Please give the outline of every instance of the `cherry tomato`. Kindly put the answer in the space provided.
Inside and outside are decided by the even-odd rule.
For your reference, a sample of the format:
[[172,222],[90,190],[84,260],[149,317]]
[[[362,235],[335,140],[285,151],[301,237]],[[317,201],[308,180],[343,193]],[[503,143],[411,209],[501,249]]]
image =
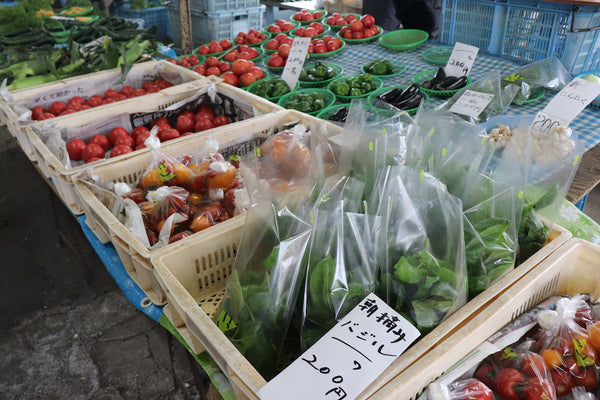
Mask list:
[[109,132],[108,137],[110,144],[114,146],[115,144],[116,139],[121,136],[129,136],[128,132],[125,128],[121,127],[115,127]]
[[128,97],[132,96],[135,90],[132,86],[126,85],[124,86],[123,86],[119,92],[124,95]]
[[514,368],[503,368],[498,371],[496,375],[495,391],[501,396],[509,400],[517,400],[521,397],[526,385],[526,378],[520,371]]
[[215,117],[213,123],[215,127],[216,127],[224,125],[231,123],[230,119],[226,116],[222,115]]
[[81,155],[81,159],[87,163],[89,159],[97,157],[101,159],[105,157],[105,152],[103,148],[99,145],[94,143],[91,143],[86,146],[82,151]]
[[592,366],[592,368],[581,368],[579,374],[574,377],[574,386],[582,386],[588,391],[593,390],[596,385],[598,381],[595,370]]
[[467,379],[458,383],[457,389],[452,392],[451,397],[454,400],[493,400],[494,396],[492,390],[486,385],[482,382],[476,379]]
[[181,133],[187,132],[193,130],[194,124],[194,120],[188,116],[186,115],[179,115],[176,122],[176,129]]
[[82,152],[83,150],[86,146],[85,142],[79,139],[71,139],[66,145],[66,149],[68,153],[70,159],[74,161],[78,161],[81,160],[82,156]]
[[37,106],[32,109],[32,114],[31,119],[34,120],[39,120],[44,113],[45,110],[43,106]]
[[99,145],[106,151],[108,150],[110,146],[110,142],[107,136],[101,134],[97,134],[92,137],[88,142],[89,143],[94,143]]
[[132,148],[135,147],[135,143],[136,143],[133,137],[126,135],[128,136],[119,136],[115,141],[114,146],[124,145]]
[[159,135],[157,135],[160,141],[162,142],[174,139],[180,137],[180,133],[177,129],[171,128],[166,128],[168,129],[160,130],[158,134]]
[[131,152],[134,150],[130,147],[126,145],[116,145],[111,149],[110,154],[110,158],[114,157]]
[[104,92],[104,96],[102,96],[106,99],[107,98],[115,98],[118,93],[116,90],[112,89],[108,89]]
[[67,108],[67,104],[61,101],[54,101],[48,108],[48,112],[49,112],[55,115],[59,115],[62,112]]
[[520,368],[522,372],[526,375],[530,377],[541,376],[545,375],[547,369],[543,358],[539,355],[535,353],[531,352],[525,355],[522,360]]
[[[133,129],[131,133],[131,137],[137,142],[137,139],[140,134],[147,132],[149,136],[150,131],[144,126],[138,126]],[[148,137],[147,135],[146,138]]]
[[103,98],[99,95],[96,94],[89,97],[86,103],[87,104],[92,107],[96,107],[102,104]]
[[494,387],[496,371],[496,369],[490,362],[479,365],[474,374],[474,377],[490,387]]
[[573,376],[568,372],[562,369],[558,369],[550,371],[550,375],[553,383],[555,387],[556,393],[559,396],[563,396],[568,394],[571,392],[573,385]]
[[194,128],[195,131],[198,132],[209,129],[214,128],[214,124],[209,119],[205,118],[198,118],[195,123]]

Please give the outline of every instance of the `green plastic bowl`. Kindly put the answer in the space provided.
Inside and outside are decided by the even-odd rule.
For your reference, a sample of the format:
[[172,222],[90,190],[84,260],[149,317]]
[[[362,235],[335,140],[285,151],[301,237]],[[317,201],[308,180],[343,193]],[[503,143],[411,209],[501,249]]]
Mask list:
[[308,25],[313,22],[321,22],[327,15],[328,14],[326,10],[322,9],[317,9],[315,10],[310,10],[311,14],[313,14],[318,11],[323,15],[319,18],[317,18],[312,20],[304,21],[299,21],[294,19],[295,13],[288,18],[293,22],[298,23],[301,25]]
[[[263,44],[267,42],[271,39],[271,37],[267,32],[266,34],[266,38],[263,40],[259,42],[250,44],[246,44],[247,46],[252,47],[259,47]],[[262,33],[264,33],[263,31]]]
[[[323,25],[324,29],[324,31],[320,34],[313,36],[309,37],[312,39],[325,37],[323,36],[330,34],[331,30],[325,25]],[[296,37],[300,37],[296,35],[295,32],[299,27],[291,31],[289,35],[293,38]]]
[[203,56],[207,58],[211,56],[220,57],[218,56],[222,55],[231,50],[231,49],[224,50],[220,52],[214,53],[209,53],[205,55],[199,53],[198,51],[200,46],[195,49],[194,49],[192,53],[195,54],[200,57],[201,56]]
[[[335,76],[329,79],[318,81],[313,82],[298,80],[299,85],[304,88],[314,88],[327,86],[329,83],[338,77],[343,73],[343,67],[336,64],[328,63],[327,65],[334,69],[335,73]],[[302,70],[307,70],[315,64],[313,63],[309,64],[305,64]]]
[[357,44],[366,43],[382,37],[383,33],[383,28],[380,26],[376,25],[379,29],[379,30],[378,34],[368,38],[358,39],[347,39],[340,35],[340,32],[337,33],[337,37],[350,44]]
[[[327,24],[325,21],[325,25],[329,27],[331,30],[338,31],[343,27],[349,25],[349,23],[344,24],[340,25],[333,25]],[[343,13],[341,14],[344,19],[349,15],[353,15],[357,17],[357,19],[361,19],[361,15],[356,13]]]
[[335,55],[342,51],[345,48],[346,44],[342,39],[342,43],[339,49],[336,50],[323,53],[308,53],[308,58],[313,59],[317,59],[330,57]]
[[320,93],[324,94],[325,98],[325,102],[324,106],[325,107],[306,113],[313,116],[317,114],[334,103],[336,99],[336,97],[333,93],[328,90],[320,88],[311,88],[309,89],[304,89],[296,90],[292,92],[282,96],[279,100],[277,104],[282,107],[287,108],[287,105],[291,99],[295,96],[306,94],[311,94]]
[[381,36],[379,39],[379,44],[385,48],[397,51],[405,51],[413,49],[421,45],[429,39],[429,35],[426,31],[415,29],[404,29],[390,32]]
[[[394,77],[406,71],[407,67],[406,66],[403,62],[395,60],[389,60],[392,64],[394,73],[388,74],[378,75],[371,73],[371,74],[378,77],[383,79],[388,78]],[[361,66],[361,71],[364,73],[368,73],[364,70],[366,65]]]
[[[367,103],[371,106],[377,108],[376,104],[378,100],[376,97],[390,90],[398,88],[403,90],[407,86],[394,86],[382,88],[370,94],[367,98]],[[418,111],[418,107],[411,109],[403,110],[401,111],[406,111],[408,114],[413,115]],[[429,100],[429,96],[424,91],[420,90],[422,94],[423,92],[425,102]]]
[[357,77],[363,74],[352,74],[354,75],[342,76],[337,78],[333,80],[328,84],[327,89],[334,93],[336,97],[338,99],[341,101],[348,102],[354,99],[367,97],[369,94],[374,92],[380,89],[383,85],[383,81],[379,77],[372,75],[374,82],[375,80],[376,88],[369,92],[362,94],[358,96],[344,96],[336,94],[332,91],[331,91],[330,87],[335,83],[333,82],[343,81],[347,80],[353,77]]
[[[346,107],[350,108],[350,103],[345,103],[343,104],[335,104],[327,107],[316,114],[316,117],[321,119],[328,120],[330,116],[331,116],[341,108]],[[342,121],[332,121],[330,122],[337,123],[345,123]]]
[[428,49],[422,52],[422,58],[429,63],[435,65],[442,66],[446,65],[453,50],[453,46],[437,46]]
[[[248,92],[256,95],[255,91],[259,84],[261,83],[268,82],[274,80],[281,80],[281,78],[277,76],[273,76],[271,77],[266,77],[262,79],[255,82],[249,86],[244,89],[248,91]],[[274,103],[277,103],[278,101],[283,95],[279,96],[269,97],[264,97],[265,99],[270,101]],[[295,90],[298,88],[298,84],[294,89]],[[291,93],[293,91],[291,91],[287,93]]]
[[[459,91],[470,85],[471,81],[470,77],[467,77],[467,84],[459,89],[442,91],[428,89],[421,87],[420,90],[426,94],[430,96],[441,98],[447,98],[451,97]],[[438,70],[435,69],[424,71],[418,74],[413,77],[412,82],[420,85],[424,82],[429,80],[433,78]]]

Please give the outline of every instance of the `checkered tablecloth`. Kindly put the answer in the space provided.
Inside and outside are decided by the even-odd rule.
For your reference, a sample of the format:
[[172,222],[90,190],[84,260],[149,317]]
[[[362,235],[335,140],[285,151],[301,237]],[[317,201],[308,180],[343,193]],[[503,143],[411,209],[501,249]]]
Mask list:
[[[444,44],[435,42],[428,42],[415,49],[401,52],[388,50],[380,45],[376,41],[360,44],[346,44],[346,48],[334,56],[324,59],[328,62],[340,65],[344,68],[344,75],[360,73],[361,66],[374,59],[388,59],[402,61],[408,67],[404,73],[384,80],[384,87],[410,84],[413,77],[420,72],[438,67],[428,63],[422,58],[422,53],[429,48]],[[590,149],[600,142],[600,110],[587,107],[572,123],[570,127],[579,134],[585,150]],[[496,56],[480,53],[477,58],[470,74],[471,80],[476,81],[495,69],[500,71],[502,75],[509,75],[522,65]],[[552,97],[552,93],[548,93],[538,101],[520,106],[513,105],[507,110],[506,115],[534,115],[543,108]],[[441,104],[442,100],[435,99],[430,100]]]

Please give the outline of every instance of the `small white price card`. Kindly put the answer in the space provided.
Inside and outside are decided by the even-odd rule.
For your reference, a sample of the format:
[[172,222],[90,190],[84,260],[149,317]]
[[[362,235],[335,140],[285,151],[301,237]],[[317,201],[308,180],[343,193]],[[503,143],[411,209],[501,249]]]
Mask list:
[[282,79],[287,83],[292,91],[295,87],[304,64],[311,38],[307,37],[295,37],[282,74]]
[[450,108],[450,111],[455,113],[472,117],[478,117],[481,113],[489,104],[493,100],[494,96],[493,94],[483,93],[466,89],[465,91]]
[[447,76],[468,76],[470,70],[474,63],[480,48],[474,46],[468,45],[460,42],[456,42],[452,52],[444,69]]
[[374,294],[369,294],[324,336],[283,371],[258,391],[261,400],[330,400],[353,400],[420,336],[419,330]]

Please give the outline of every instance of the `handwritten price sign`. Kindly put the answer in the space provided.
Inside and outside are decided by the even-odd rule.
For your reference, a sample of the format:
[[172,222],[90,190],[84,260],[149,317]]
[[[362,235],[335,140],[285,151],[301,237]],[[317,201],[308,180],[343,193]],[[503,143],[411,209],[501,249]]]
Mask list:
[[447,76],[468,76],[477,56],[479,50],[477,47],[458,42],[456,42],[447,64],[444,69]]

